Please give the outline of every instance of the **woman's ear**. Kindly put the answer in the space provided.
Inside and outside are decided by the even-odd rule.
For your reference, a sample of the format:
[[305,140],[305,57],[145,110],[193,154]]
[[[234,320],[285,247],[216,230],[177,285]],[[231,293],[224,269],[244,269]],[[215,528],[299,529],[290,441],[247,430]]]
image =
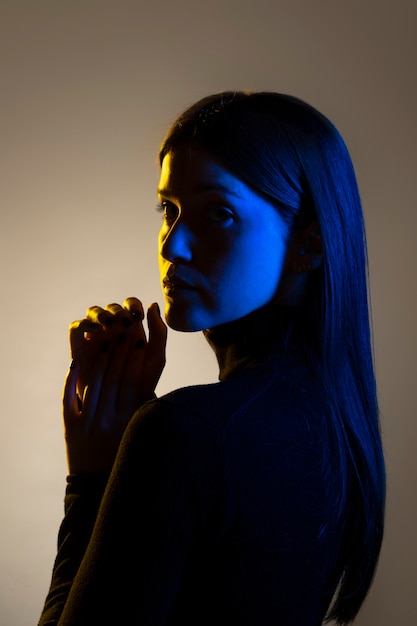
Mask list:
[[315,220],[307,226],[299,230],[294,231],[293,236],[288,249],[287,258],[287,266],[289,271],[298,274],[310,272],[316,269],[321,265],[323,257],[323,251],[321,234],[318,222]]

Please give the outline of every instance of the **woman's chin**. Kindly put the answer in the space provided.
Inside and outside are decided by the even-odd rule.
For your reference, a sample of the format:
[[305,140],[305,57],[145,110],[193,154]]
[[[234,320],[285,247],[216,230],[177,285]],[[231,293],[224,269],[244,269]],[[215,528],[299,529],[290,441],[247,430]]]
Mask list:
[[201,320],[195,319],[194,317],[186,315],[182,312],[174,311],[170,308],[165,309],[165,319],[168,326],[173,330],[181,332],[196,332],[204,330],[206,327]]

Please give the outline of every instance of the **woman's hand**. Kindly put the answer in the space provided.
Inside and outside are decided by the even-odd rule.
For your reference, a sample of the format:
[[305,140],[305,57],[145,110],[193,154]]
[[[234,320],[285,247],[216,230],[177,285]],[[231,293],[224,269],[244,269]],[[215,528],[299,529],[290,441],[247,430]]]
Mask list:
[[160,316],[158,304],[152,304],[147,313],[149,335],[147,339],[142,323],[144,316],[142,304],[135,298],[128,298],[122,305],[111,304],[104,309],[98,306],[89,308],[85,319],[71,323],[69,330],[72,363],[65,382],[63,398],[64,422],[69,473],[110,473],[124,431],[133,414],[143,403],[152,398],[165,363],[165,352],[167,329]]

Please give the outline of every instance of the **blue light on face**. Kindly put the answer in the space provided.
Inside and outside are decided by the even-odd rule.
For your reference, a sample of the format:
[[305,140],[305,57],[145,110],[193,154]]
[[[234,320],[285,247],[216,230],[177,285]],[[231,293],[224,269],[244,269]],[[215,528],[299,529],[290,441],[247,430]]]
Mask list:
[[187,145],[165,156],[162,166],[159,187],[159,199],[163,213],[163,222],[159,236],[159,261],[161,281],[165,299],[165,313],[169,325],[175,329],[190,331],[206,329],[237,319],[266,304],[277,296],[286,253],[287,228],[274,205],[258,194],[202,148]]

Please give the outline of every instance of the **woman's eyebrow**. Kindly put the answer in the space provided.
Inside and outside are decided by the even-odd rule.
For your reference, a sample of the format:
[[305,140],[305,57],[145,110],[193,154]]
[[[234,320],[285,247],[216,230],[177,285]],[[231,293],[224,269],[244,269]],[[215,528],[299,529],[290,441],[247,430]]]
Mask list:
[[[192,187],[192,192],[219,192],[234,196],[241,199],[241,196],[236,190],[232,188],[219,183],[201,182]],[[169,188],[157,187],[157,195],[170,195],[170,191]]]

